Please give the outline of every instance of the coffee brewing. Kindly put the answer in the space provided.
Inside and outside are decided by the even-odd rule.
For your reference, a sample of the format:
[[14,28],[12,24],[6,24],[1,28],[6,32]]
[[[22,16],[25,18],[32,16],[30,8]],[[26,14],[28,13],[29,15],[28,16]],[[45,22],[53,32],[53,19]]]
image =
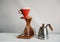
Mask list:
[[28,16],[29,12],[30,12],[30,8],[24,8],[22,9],[21,9],[18,11],[21,15],[22,13],[24,17],[21,17],[22,20],[23,18],[26,22],[26,27],[25,25],[24,33],[16,37],[20,38],[27,39],[34,37],[32,36],[34,36],[34,32],[30,24],[32,19],[32,17]]

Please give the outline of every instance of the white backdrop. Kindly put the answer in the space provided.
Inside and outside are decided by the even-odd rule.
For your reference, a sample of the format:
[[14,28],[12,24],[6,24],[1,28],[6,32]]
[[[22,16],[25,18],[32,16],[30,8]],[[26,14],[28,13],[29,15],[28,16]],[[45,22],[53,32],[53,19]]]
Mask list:
[[7,33],[12,32],[18,32],[22,33],[25,26],[25,22],[22,18],[21,20],[20,18],[22,15],[18,13],[18,10],[23,7],[30,7],[31,9],[30,14],[29,12],[29,16],[33,16],[32,17],[31,25],[36,31],[37,34],[38,30],[42,23],[49,24],[51,24],[54,30],[55,31],[51,32],[51,29],[50,31],[48,27],[49,32],[53,33],[60,33],[60,18],[59,20],[60,16],[60,0],[0,0],[0,32],[9,32]]

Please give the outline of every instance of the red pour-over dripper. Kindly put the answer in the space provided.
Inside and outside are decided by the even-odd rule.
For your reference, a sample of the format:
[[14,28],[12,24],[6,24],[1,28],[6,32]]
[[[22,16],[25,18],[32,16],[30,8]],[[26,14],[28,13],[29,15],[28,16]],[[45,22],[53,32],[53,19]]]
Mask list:
[[23,8],[21,9],[17,12],[21,12],[23,14],[24,18],[27,18],[30,11],[30,8]]

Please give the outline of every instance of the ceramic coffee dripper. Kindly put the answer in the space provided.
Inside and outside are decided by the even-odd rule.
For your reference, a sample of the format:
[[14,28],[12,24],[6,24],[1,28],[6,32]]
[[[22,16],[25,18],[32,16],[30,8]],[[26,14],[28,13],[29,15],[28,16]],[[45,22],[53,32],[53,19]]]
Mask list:
[[23,14],[23,17],[26,18],[27,18],[30,11],[30,8],[23,8],[18,11],[20,14]]

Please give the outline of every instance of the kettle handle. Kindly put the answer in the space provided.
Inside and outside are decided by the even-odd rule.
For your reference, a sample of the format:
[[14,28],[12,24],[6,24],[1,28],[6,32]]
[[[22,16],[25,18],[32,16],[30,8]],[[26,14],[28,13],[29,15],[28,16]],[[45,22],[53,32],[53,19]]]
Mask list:
[[47,24],[46,27],[49,26],[51,30],[52,32],[53,30],[53,29],[51,25],[52,24]]
[[50,23],[49,26],[51,30],[52,32],[53,30],[53,29]]

